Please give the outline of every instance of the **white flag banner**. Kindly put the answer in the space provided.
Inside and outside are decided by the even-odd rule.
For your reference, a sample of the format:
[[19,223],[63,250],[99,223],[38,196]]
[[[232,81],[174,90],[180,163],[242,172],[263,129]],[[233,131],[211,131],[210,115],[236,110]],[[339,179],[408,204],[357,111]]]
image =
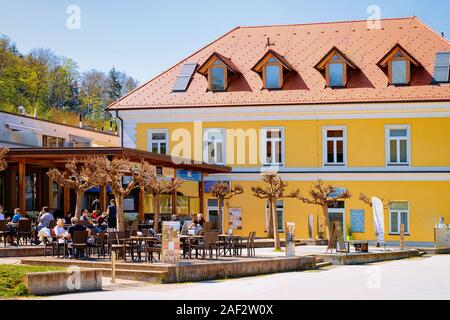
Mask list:
[[374,218],[374,225],[376,238],[378,243],[380,244],[384,244],[384,208],[383,203],[380,199],[376,197],[372,197],[372,203]]

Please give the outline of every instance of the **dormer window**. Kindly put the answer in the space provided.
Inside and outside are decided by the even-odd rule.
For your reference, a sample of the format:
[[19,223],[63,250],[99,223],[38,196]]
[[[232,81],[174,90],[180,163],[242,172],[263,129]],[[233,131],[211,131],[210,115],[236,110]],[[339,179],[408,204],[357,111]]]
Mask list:
[[225,90],[227,81],[226,82],[227,70],[225,66],[221,61],[217,59],[208,71],[209,87],[210,90],[215,91],[221,91]]
[[420,63],[409,54],[398,43],[394,48],[389,51],[378,64],[379,67],[387,71],[388,78],[391,85],[408,85],[411,80],[411,66],[419,67]]
[[234,65],[229,58],[227,58],[215,52],[203,63],[198,70],[199,73],[207,77],[208,83],[208,90],[215,92],[226,91],[233,75],[234,74],[239,73],[238,69]]
[[272,50],[268,50],[264,56],[260,59],[252,69],[254,71],[258,73],[262,77],[263,83],[263,88],[268,90],[279,89],[283,88],[284,78],[284,73],[293,71],[293,69],[284,57]]
[[348,78],[348,68],[357,69],[356,65],[340,51],[336,48],[334,48],[330,51],[329,51],[315,67],[318,70],[323,74],[326,80],[326,86],[334,88],[346,87]]

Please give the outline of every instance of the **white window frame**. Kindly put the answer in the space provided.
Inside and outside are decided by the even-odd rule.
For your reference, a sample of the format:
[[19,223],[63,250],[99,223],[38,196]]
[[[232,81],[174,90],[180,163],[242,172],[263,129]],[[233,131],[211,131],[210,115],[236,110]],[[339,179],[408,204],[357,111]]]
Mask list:
[[[347,126],[327,126],[322,128],[322,162],[324,167],[336,166],[341,167],[347,167]],[[337,156],[336,141],[341,140],[343,141],[343,163],[329,163],[327,157],[328,152],[327,147],[327,143],[329,140],[334,141],[334,150],[335,152],[334,157],[336,160]],[[327,138],[327,131],[333,131],[335,130],[339,130],[343,131],[343,138]]]
[[[203,132],[203,154],[204,162],[212,164],[224,165],[226,162],[226,133],[225,129],[221,128],[205,128]],[[209,132],[210,133],[220,133],[222,137],[222,151],[221,149],[222,157],[222,162],[217,162],[217,152],[215,152],[215,160],[212,162],[209,161],[208,142],[209,142],[208,137]],[[216,149],[216,144],[214,144],[214,145]]]
[[[279,210],[281,211],[281,215],[282,225],[278,225],[278,230],[280,233],[284,233],[285,215],[285,203],[283,199],[280,199],[276,202],[281,201],[283,204],[283,208],[276,208],[277,212]],[[266,222],[265,226],[266,232],[268,229],[270,215],[269,212],[269,202],[267,199],[266,204]]]
[[[404,201],[398,200],[396,201],[392,201],[392,203],[399,202],[403,202],[407,203],[409,209],[405,210],[391,209],[391,206],[389,209],[389,234],[394,235],[399,235],[400,233],[401,217],[401,213],[406,211],[407,215],[407,228],[408,232],[403,233],[406,235],[410,235],[411,230],[410,229],[410,205],[408,201]],[[392,212],[396,212],[398,216],[398,217],[397,223],[398,221],[397,229],[398,227],[398,232],[396,232],[392,231]]]
[[[153,138],[152,140],[152,134],[155,133],[164,133],[166,137],[164,141],[166,143],[166,153],[164,154],[169,154],[169,130],[167,129],[148,129],[147,132],[147,150],[150,152],[152,152],[152,143],[154,142]],[[161,154],[160,151],[160,146],[158,143],[158,153]],[[159,142],[163,142],[163,140],[154,140]]]
[[[284,166],[285,158],[285,138],[284,127],[264,127],[260,129],[260,150],[261,164],[264,166],[269,166],[282,167]],[[280,130],[281,136],[280,141],[281,139],[281,163],[277,163],[273,162],[273,158],[271,163],[267,163],[266,160],[267,149],[266,151],[267,132],[273,130]]]
[[[411,167],[411,125],[385,125],[385,146],[386,162],[386,166],[396,166]],[[407,130],[407,138],[406,136],[407,142],[407,162],[403,163],[399,162],[400,160],[400,145],[401,144],[397,143],[398,162],[391,162],[390,159],[391,158],[390,151],[390,143],[391,139],[390,134],[390,130]],[[393,139],[398,141],[401,139],[397,139]]]

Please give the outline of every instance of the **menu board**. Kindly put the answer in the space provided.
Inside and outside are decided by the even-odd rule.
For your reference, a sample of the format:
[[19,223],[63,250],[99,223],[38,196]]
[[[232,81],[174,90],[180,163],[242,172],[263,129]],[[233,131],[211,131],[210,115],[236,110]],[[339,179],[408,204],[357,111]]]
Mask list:
[[285,230],[286,238],[286,244],[285,242],[286,250],[286,256],[290,257],[291,256],[295,256],[295,223],[287,222],[286,225],[286,232]]
[[176,221],[175,222],[169,221],[164,221],[162,227],[162,263],[178,263],[180,256],[179,252],[180,248],[180,222]]
[[240,208],[229,208],[229,229],[236,230],[241,230],[242,228],[242,209]]
[[351,229],[352,233],[364,233],[365,231],[365,221],[364,210],[360,209],[362,210],[351,209],[350,212],[350,217]]

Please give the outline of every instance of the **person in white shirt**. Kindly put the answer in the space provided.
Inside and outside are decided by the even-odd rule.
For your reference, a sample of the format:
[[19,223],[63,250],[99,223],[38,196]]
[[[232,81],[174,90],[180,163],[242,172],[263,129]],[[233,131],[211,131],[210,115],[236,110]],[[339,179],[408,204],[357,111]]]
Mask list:
[[64,219],[58,219],[56,225],[53,230],[54,230],[54,235],[58,238],[58,242],[62,243],[64,242],[64,238],[67,234],[66,230],[64,229],[65,221]]

